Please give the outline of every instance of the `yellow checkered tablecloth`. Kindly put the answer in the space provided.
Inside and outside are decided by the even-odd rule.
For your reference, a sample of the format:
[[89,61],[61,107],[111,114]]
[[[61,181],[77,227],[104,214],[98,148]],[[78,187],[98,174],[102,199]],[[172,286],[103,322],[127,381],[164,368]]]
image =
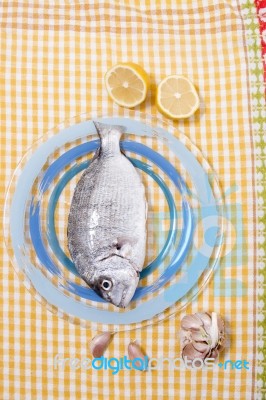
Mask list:
[[[93,332],[58,318],[36,302],[15,274],[2,241],[0,274],[2,287],[1,305],[2,315],[1,338],[1,400],[143,398],[196,399],[262,399],[265,393],[260,388],[259,344],[261,332],[257,324],[261,306],[257,298],[259,250],[257,236],[257,222],[256,173],[256,139],[262,128],[256,117],[262,106],[255,101],[254,93],[259,92],[263,81],[260,72],[259,52],[251,49],[256,33],[256,21],[255,8],[250,1],[197,0],[193,2],[168,0],[72,1],[49,0],[13,1],[3,0],[0,5],[1,31],[0,46],[1,152],[1,216],[8,183],[16,166],[28,148],[47,131],[66,119],[98,109],[102,115],[113,115],[119,109],[107,96],[103,80],[104,72],[117,62],[130,60],[143,66],[151,76],[153,89],[162,78],[170,74],[184,74],[196,84],[201,100],[200,110],[192,117],[174,124],[189,137],[203,153],[218,175],[230,221],[225,244],[231,249],[222,257],[219,270],[204,291],[183,311],[159,324],[134,331],[117,333],[106,353],[108,357],[122,357],[126,352],[130,339],[138,340],[150,357],[180,357],[179,335],[180,321],[184,315],[203,310],[219,312],[225,319],[228,338],[226,348],[219,360],[248,360],[251,369],[233,370],[183,371],[164,369],[144,372],[124,370],[113,376],[111,371],[55,369],[52,363],[56,354],[78,358],[89,356],[89,342]],[[160,116],[155,106],[154,93],[152,89],[146,102],[139,107],[138,111]],[[240,217],[241,223],[240,232],[235,226]],[[257,73],[251,73],[257,67]]]

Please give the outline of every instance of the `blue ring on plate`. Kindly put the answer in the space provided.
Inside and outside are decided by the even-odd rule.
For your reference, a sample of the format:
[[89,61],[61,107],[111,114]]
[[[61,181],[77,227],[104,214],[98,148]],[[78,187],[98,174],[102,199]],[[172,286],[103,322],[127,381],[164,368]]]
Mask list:
[[[191,244],[194,230],[193,215],[189,204],[186,197],[187,191],[185,183],[170,162],[163,157],[146,146],[136,142],[128,141],[123,141],[121,145],[122,150],[126,150],[131,151],[146,157],[157,165],[160,169],[166,173],[183,196],[182,204],[183,222],[183,228],[178,246],[171,260],[169,265],[157,281],[153,284],[149,286],[137,288],[133,300],[140,299],[149,293],[153,293],[162,287],[177,271],[181,266],[186,257]],[[31,199],[29,223],[31,239],[37,255],[42,264],[52,273],[58,276],[62,277],[62,273],[57,267],[47,252],[42,241],[40,222],[40,200]],[[39,192],[38,199],[46,191],[57,174],[78,157],[85,155],[91,151],[96,150],[99,145],[99,140],[95,140],[78,146],[70,150],[61,156],[47,169],[39,187]],[[93,291],[71,282],[67,281],[68,286],[60,285],[64,288],[75,294],[90,300],[101,302],[106,302]]]
[[[54,254],[61,263],[71,272],[77,276],[80,276],[73,262],[66,254],[60,245],[56,232],[55,225],[55,210],[61,194],[68,182],[76,175],[88,167],[91,161],[89,160],[75,165],[64,174],[55,187],[51,195],[48,204],[47,221],[47,236],[48,242]],[[140,272],[140,279],[144,278],[154,271],[166,258],[173,244],[175,243],[177,234],[177,212],[174,200],[172,194],[161,177],[153,171],[151,166],[139,160],[128,157],[134,166],[143,171],[144,171],[155,180],[162,190],[166,198],[168,204],[170,217],[170,225],[166,241],[158,256],[146,267]]]

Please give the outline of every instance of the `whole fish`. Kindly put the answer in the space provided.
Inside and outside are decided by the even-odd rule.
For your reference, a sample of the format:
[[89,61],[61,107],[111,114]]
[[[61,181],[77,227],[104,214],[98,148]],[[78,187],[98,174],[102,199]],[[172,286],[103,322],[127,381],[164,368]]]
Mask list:
[[71,205],[68,222],[68,247],[74,263],[80,275],[89,286],[104,299],[118,307],[126,307],[132,299],[139,281],[139,274],[143,267],[145,255],[147,206],[144,187],[137,171],[131,162],[120,151],[120,138],[125,129],[121,126],[115,126],[94,122],[97,131],[100,137],[101,144],[92,161],[81,177],[75,189]]

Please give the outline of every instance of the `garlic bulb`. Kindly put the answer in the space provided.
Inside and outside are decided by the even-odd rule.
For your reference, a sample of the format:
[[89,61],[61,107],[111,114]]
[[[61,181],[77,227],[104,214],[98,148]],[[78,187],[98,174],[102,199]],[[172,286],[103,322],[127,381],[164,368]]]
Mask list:
[[91,352],[94,358],[98,358],[102,356],[107,348],[111,340],[112,336],[112,334],[108,332],[105,332],[94,337],[91,341]]
[[181,322],[181,332],[180,332],[182,352],[182,358],[187,357],[187,359],[192,361],[196,358],[199,358],[203,360],[206,358],[212,358],[216,359],[224,347],[225,337],[224,323],[221,317],[217,313],[213,312],[210,314],[206,312],[200,312],[193,315],[188,315],[183,318]]

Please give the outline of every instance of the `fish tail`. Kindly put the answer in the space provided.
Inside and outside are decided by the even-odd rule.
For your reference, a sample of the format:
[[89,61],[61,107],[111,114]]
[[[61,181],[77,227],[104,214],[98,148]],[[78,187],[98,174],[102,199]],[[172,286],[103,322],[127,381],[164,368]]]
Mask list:
[[100,137],[101,141],[101,151],[111,153],[115,153],[120,152],[120,149],[119,142],[122,135],[126,130],[127,129],[123,126],[117,125],[112,125],[104,124],[99,122],[93,121],[93,122]]
[[120,139],[122,135],[126,130],[126,127],[118,125],[110,125],[94,121],[93,122],[96,128],[97,132],[101,138],[105,138],[104,137],[109,135],[116,136],[120,141]]

